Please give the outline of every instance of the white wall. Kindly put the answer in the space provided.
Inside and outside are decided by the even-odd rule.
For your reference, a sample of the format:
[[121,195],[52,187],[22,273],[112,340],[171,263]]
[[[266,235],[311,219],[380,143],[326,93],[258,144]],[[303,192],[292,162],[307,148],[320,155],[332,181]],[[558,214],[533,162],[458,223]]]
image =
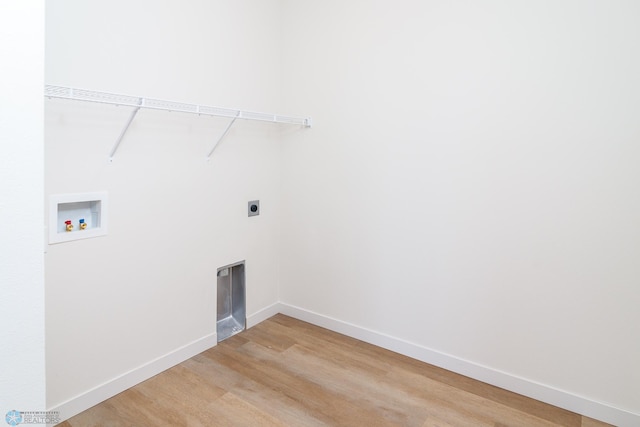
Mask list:
[[[216,309],[216,268],[246,259],[248,317],[277,303],[277,243],[279,202],[280,198],[278,125],[238,121],[207,164],[205,157],[226,126],[227,120],[148,110],[140,111],[110,165],[107,156],[130,113],[128,108],[55,100],[46,100],[46,194],[109,191],[109,232],[108,236],[48,246],[46,258],[47,398],[49,408],[65,408],[64,418],[159,368],[211,343],[215,333]],[[216,2],[206,1],[113,1],[106,4],[76,0],[60,0],[47,5],[46,82],[52,84],[203,104],[278,112],[280,56],[277,1]],[[261,199],[261,216],[247,219],[247,201]]]
[[327,1],[293,0],[284,2],[284,93],[288,110],[303,110],[314,118],[314,129],[284,146],[281,300],[288,305],[442,353],[501,374],[640,415],[640,290],[640,201],[638,194],[640,146],[640,55],[640,3],[628,1],[597,2],[565,1],[518,2],[508,1]]
[[[47,402],[53,408],[190,343],[206,340],[214,330],[216,266],[247,258],[250,316],[280,300],[291,307],[437,353],[486,370],[620,410],[640,414],[638,314],[638,204],[633,185],[638,179],[638,30],[634,19],[640,11],[635,2],[464,2],[306,1],[186,2],[118,1],[103,5],[75,0],[62,0],[47,7],[47,83],[225,106],[312,115],[316,126],[308,132],[248,123],[236,125],[208,165],[202,158],[225,125],[225,121],[146,111],[140,113],[110,166],[106,157],[129,112],[124,108],[46,101],[46,194],[108,189],[111,199],[110,231],[108,237],[51,246],[47,255]],[[263,214],[254,221],[245,218],[246,200],[261,198]]]
[[40,0],[0,3],[0,55],[2,62],[0,69],[0,144],[2,151],[0,158],[0,221],[2,228],[0,235],[0,287],[3,301],[0,316],[0,414],[2,420],[9,410],[28,411],[43,411],[45,407],[45,386],[43,232],[41,225],[43,221],[43,100],[42,93],[44,62],[44,2]]

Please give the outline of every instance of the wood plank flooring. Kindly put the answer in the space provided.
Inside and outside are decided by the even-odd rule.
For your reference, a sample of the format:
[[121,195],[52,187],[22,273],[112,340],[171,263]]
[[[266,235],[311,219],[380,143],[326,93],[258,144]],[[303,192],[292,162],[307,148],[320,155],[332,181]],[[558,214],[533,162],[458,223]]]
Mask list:
[[254,327],[226,340],[214,347],[62,423],[60,427],[181,426],[297,426],[354,426],[449,427],[453,426],[600,427],[608,425],[441,369],[283,315],[277,315]]

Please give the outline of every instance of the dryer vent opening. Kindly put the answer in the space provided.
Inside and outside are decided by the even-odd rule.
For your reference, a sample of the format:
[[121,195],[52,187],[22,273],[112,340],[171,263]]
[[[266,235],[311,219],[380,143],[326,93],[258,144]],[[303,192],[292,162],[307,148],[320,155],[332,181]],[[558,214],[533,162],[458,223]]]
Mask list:
[[244,330],[246,326],[245,271],[245,266],[244,261],[236,263],[217,269],[217,341],[219,342],[236,334]]

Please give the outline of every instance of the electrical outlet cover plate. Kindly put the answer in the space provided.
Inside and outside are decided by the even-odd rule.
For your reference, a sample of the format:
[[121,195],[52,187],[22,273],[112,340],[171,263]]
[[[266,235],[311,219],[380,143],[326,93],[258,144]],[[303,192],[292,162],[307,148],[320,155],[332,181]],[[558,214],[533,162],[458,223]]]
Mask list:
[[256,201],[252,201],[248,202],[248,215],[249,217],[254,216],[256,216],[260,214],[260,204],[259,200],[254,200]]

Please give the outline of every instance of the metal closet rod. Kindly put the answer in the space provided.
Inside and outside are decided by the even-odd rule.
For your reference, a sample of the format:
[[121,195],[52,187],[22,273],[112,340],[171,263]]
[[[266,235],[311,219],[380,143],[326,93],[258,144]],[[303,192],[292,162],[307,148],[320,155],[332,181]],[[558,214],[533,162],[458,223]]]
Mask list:
[[109,159],[111,163],[130,125],[141,108],[169,111],[230,118],[232,119],[223,133],[217,140],[207,156],[207,160],[209,159],[222,139],[226,136],[234,122],[238,119],[263,121],[296,125],[311,127],[311,118],[306,118],[247,111],[218,107],[206,106],[170,101],[139,97],[66,87],[45,85],[45,96],[49,98],[55,98],[84,101],[123,106],[134,107],[127,121],[109,154]]
[[280,115],[260,112],[254,112],[220,107],[191,104],[186,103],[118,94],[51,85],[45,85],[45,97],[85,101],[123,106],[127,106],[176,112],[223,117],[234,119],[255,120],[298,125],[311,127],[311,118]]

